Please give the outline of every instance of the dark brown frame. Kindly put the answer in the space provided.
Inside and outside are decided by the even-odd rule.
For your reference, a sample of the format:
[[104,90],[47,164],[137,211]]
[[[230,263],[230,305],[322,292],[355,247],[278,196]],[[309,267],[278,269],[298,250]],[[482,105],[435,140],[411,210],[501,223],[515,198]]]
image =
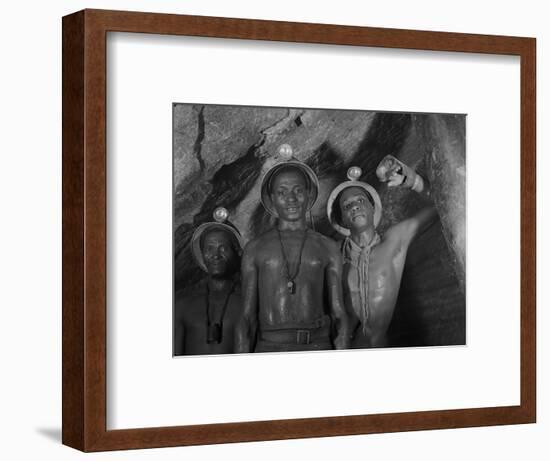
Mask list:
[[[480,35],[222,18],[97,10],[84,10],[63,18],[63,398],[62,443],[84,451],[94,451],[330,436],[462,427],[531,423],[536,419],[536,167],[536,69],[536,42],[534,38]],[[106,93],[106,37],[108,31],[360,46],[513,55],[521,57],[521,404],[517,406],[315,418],[118,430],[106,430]]]

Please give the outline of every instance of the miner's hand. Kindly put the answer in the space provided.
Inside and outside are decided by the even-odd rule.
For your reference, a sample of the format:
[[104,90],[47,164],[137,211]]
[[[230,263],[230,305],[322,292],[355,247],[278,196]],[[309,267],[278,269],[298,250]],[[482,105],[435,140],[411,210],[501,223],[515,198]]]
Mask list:
[[415,179],[417,175],[415,171],[399,160],[391,155],[386,155],[379,164],[376,170],[376,175],[381,182],[388,182],[388,187],[392,187],[404,185],[410,188],[414,185]]

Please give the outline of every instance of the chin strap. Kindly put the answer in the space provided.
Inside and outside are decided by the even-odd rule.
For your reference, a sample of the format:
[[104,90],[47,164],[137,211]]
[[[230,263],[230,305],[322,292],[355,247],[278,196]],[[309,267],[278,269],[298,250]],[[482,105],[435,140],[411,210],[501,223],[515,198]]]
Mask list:
[[316,230],[315,227],[315,225],[313,217],[311,211],[307,212],[309,213],[309,218],[311,226],[311,228],[314,232]]

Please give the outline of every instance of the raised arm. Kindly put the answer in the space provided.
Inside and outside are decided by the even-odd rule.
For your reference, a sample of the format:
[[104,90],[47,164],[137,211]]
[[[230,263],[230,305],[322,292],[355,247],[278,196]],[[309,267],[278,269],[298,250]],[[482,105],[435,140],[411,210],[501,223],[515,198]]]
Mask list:
[[378,179],[382,182],[387,182],[389,187],[396,187],[398,186],[408,188],[422,195],[426,196],[430,196],[430,189],[429,184],[425,178],[424,178],[413,169],[390,154],[382,159],[382,160],[377,167],[376,172]]
[[254,259],[253,241],[245,247],[243,254],[241,264],[242,287],[243,297],[243,308],[241,317],[237,323],[235,335],[235,353],[253,352],[255,347],[257,333],[258,319],[258,288],[257,284],[258,280],[257,270]]
[[342,256],[336,243],[327,238],[327,242],[329,249],[329,263],[326,269],[326,278],[328,290],[329,304],[331,317],[335,324],[337,334],[334,340],[335,349],[346,349],[350,347],[351,335],[352,334],[350,321],[351,320],[346,311],[343,300],[342,287]]
[[[388,187],[403,187],[408,188],[426,197],[430,197],[430,189],[428,181],[414,170],[399,160],[389,154],[380,163],[377,168],[376,173],[380,181],[388,183]],[[439,218],[435,208],[433,204],[422,209],[413,216],[391,227],[386,233],[386,238],[396,240],[404,249],[408,248],[411,241],[425,230]]]
[[411,217],[406,219],[391,227],[387,231],[385,237],[389,239],[397,240],[403,249],[407,249],[411,242],[415,237],[423,232],[432,224],[437,221],[438,215],[435,207],[430,206],[420,210],[420,211]]

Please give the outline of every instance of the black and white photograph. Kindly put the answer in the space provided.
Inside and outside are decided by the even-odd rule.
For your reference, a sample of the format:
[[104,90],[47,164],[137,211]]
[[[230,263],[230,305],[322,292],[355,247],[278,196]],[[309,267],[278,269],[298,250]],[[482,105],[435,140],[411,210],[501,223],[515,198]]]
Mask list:
[[235,106],[173,103],[173,196],[174,300],[173,323],[174,355],[197,355],[459,345],[466,345],[466,148],[466,114],[380,112],[308,108]]

